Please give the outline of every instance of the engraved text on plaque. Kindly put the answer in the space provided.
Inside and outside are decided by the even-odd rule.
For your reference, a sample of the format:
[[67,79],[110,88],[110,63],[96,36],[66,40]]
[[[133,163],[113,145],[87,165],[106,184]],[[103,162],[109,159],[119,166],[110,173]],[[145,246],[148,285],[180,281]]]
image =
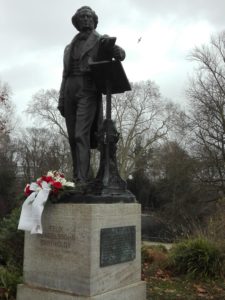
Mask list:
[[136,256],[136,226],[126,226],[124,227],[107,228],[101,229],[100,238],[100,267],[103,267],[129,261],[134,260]]

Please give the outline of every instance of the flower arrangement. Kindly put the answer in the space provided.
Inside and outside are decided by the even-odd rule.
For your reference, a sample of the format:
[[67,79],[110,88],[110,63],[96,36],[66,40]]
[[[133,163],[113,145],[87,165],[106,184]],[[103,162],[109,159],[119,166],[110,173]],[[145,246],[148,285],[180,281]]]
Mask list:
[[51,195],[55,198],[62,192],[69,189],[74,189],[75,186],[73,182],[66,181],[64,174],[58,171],[50,171],[46,173],[48,174],[42,176],[35,181],[37,182],[32,182],[31,184],[27,184],[24,190],[25,196],[27,197],[23,204],[19,222],[18,229],[28,231],[32,234],[42,234],[43,232],[41,220],[44,207],[47,201]]
[[27,184],[25,187],[24,192],[25,196],[28,197],[31,193],[35,192],[39,192],[46,184],[47,183],[51,190],[50,195],[57,195],[62,191],[68,189],[74,188],[75,186],[76,185],[72,182],[66,181],[64,174],[58,171],[48,171],[47,174],[42,176],[36,180],[36,183]]

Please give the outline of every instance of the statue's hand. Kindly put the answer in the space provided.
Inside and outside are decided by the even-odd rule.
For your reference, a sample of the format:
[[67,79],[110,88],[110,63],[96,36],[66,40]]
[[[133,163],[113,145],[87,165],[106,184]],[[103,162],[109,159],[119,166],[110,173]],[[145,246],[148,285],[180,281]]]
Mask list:
[[113,48],[113,56],[116,60],[120,60],[120,61],[124,60],[125,56],[125,52],[119,47],[115,45]]

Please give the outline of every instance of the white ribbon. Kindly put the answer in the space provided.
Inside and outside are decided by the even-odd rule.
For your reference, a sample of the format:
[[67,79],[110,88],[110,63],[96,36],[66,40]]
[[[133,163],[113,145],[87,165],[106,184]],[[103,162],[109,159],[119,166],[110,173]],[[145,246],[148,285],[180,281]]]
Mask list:
[[40,190],[39,184],[33,183],[30,186],[30,190],[34,191],[33,192],[33,193],[29,195],[23,204],[19,222],[18,229],[26,231],[30,231],[31,234],[42,234],[43,231],[42,226],[41,219],[44,208],[44,206],[48,198],[51,189],[48,183],[44,181],[41,183],[42,187]]

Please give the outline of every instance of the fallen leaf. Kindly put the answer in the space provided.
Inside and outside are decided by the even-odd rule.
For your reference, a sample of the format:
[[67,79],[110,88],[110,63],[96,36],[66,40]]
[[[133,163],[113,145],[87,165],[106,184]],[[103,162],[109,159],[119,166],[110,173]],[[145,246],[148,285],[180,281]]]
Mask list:
[[173,289],[165,289],[165,292],[168,293],[175,293],[177,291]]
[[158,269],[155,275],[157,278],[166,279],[168,279],[170,277],[168,273],[167,272],[160,269]]
[[[198,297],[205,298],[207,296],[205,294],[198,294],[197,293]],[[208,298],[209,297],[207,297],[207,298]]]
[[197,292],[201,294],[203,293],[207,293],[207,291],[205,289],[198,285],[194,284],[193,286],[195,287]]
[[218,287],[216,287],[215,285],[214,290],[215,290],[219,292],[225,291],[223,290],[225,289]]

